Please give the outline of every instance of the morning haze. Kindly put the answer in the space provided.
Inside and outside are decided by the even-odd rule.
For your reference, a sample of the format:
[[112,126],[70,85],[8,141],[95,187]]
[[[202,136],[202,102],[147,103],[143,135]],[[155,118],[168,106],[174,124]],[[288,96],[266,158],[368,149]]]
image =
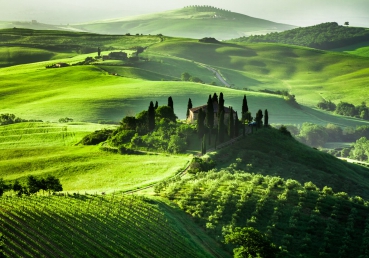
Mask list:
[[267,258],[324,257],[369,258],[369,55],[368,0],[242,0],[156,1],[98,0],[0,0],[0,257],[96,257],[219,258],[262,257]]
[[78,23],[104,19],[118,18],[136,15],[152,13],[181,8],[188,5],[209,5],[259,18],[270,20],[281,23],[290,24],[298,26],[307,26],[325,22],[330,22],[334,21],[341,23],[348,21],[355,26],[359,26],[368,27],[369,21],[369,2],[365,0],[354,0],[350,1],[334,0],[284,0],[280,1],[270,0],[255,1],[247,0],[226,1],[216,0],[208,0],[196,1],[192,0],[182,1],[168,1],[160,0],[140,2],[141,1],[129,1],[109,0],[105,1],[89,0],[76,1],[70,0],[57,0],[53,1],[41,0],[34,0],[30,1],[16,0],[12,1],[0,0],[0,20],[12,21],[17,20],[38,20],[44,23],[57,24]]

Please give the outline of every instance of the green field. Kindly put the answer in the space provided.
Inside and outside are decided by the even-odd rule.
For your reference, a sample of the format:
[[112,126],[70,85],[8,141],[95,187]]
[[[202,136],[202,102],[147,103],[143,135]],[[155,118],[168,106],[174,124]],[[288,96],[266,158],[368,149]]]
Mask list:
[[368,84],[368,58],[346,54],[318,50],[301,47],[265,43],[236,45],[228,44],[210,44],[185,41],[180,42],[167,40],[150,48],[148,52],[159,53],[187,59],[206,64],[219,69],[236,88],[255,90],[265,89],[274,90],[286,90],[296,95],[297,101],[306,105],[314,106],[323,98],[334,102],[345,101],[352,103],[359,104],[363,101],[369,101],[363,85]]
[[334,49],[333,51],[342,52],[364,57],[369,57],[369,42],[365,42],[361,43],[345,47],[341,48]]
[[184,168],[191,158],[187,156],[153,155],[121,155],[104,152],[97,146],[75,146],[83,137],[94,130],[112,127],[103,125],[85,124],[69,125],[41,123],[22,123],[0,127],[0,177],[8,181],[23,180],[30,175],[45,177],[50,174],[60,178],[64,192],[87,192],[91,193],[100,192],[126,191],[154,183],[166,178],[173,176]]

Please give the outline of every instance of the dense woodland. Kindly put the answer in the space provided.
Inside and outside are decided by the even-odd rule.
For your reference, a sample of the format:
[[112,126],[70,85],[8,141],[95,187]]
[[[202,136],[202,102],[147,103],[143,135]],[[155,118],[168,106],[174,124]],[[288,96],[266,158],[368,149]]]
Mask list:
[[339,25],[335,22],[330,22],[308,27],[298,28],[282,32],[276,32],[263,35],[255,35],[247,37],[242,37],[231,41],[252,43],[259,42],[278,43],[303,46],[326,50],[342,47],[362,42],[369,41],[369,31],[365,28],[357,28]]

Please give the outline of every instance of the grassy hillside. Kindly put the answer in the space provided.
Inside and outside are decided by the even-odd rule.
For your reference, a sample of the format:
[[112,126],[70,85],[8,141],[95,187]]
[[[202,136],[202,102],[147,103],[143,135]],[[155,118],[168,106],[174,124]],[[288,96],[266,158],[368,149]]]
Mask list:
[[333,51],[342,52],[364,57],[369,57],[369,41],[365,42],[363,42],[340,48],[333,49]]
[[181,42],[168,40],[149,48],[148,53],[160,53],[196,61],[210,65],[218,69],[235,88],[257,90],[263,89],[278,90],[287,90],[296,96],[298,102],[308,105],[314,106],[323,98],[334,102],[345,101],[357,104],[368,100],[368,96],[365,92],[365,85],[369,83],[368,70],[369,61],[367,58],[345,54],[292,46],[262,43],[237,45],[231,44],[215,44],[197,43],[190,41]]
[[[175,202],[183,210],[192,216],[197,223],[211,236],[219,242],[223,242],[225,236],[236,227],[252,227],[267,235],[271,241],[278,246],[282,257],[359,257],[366,254],[368,249],[368,233],[369,223],[367,202],[360,197],[349,198],[346,193],[334,193],[331,188],[318,189],[312,182],[302,185],[292,179],[284,180],[278,177],[257,175],[231,169],[225,170],[200,173],[190,178],[164,183],[155,189],[160,195],[165,196]],[[236,245],[224,247],[231,251]]]
[[149,34],[162,34],[170,36],[194,38],[213,37],[220,39],[228,39],[258,33],[264,34],[270,32],[282,31],[293,28],[293,26],[273,22],[252,17],[245,15],[224,10],[214,7],[190,7],[158,13],[125,18],[101,21],[76,25],[72,27],[96,33],[109,33],[116,34],[129,33],[134,34],[138,33]]
[[341,26],[334,22],[328,22],[309,27],[297,28],[283,32],[264,35],[256,35],[247,37],[243,37],[236,39],[230,41],[233,42],[243,42],[254,43],[258,42],[279,43],[304,46],[321,49],[331,49],[348,46],[354,44],[365,42],[369,41],[369,30],[365,28],[358,28],[346,26]]
[[[102,196],[68,195],[70,196],[24,197],[0,198],[1,207],[0,212],[0,222],[4,239],[4,251],[5,257],[136,257],[212,257],[210,252],[204,250],[204,246],[188,232],[187,228],[195,228],[190,220],[183,224],[179,221],[174,219],[178,212],[163,205],[162,203],[136,197],[128,197],[115,195],[106,197]],[[217,252],[217,246],[205,236],[206,241],[212,244],[212,248]],[[198,228],[195,233],[202,235]],[[227,256],[220,250],[220,254]]]
[[229,166],[238,170],[265,175],[278,176],[286,180],[291,179],[296,180],[302,184],[306,182],[311,181],[319,187],[322,188],[326,186],[332,187],[335,192],[339,192],[343,191],[353,195],[357,195],[368,198],[369,180],[369,169],[342,161],[328,154],[324,153],[300,143],[296,140],[290,137],[284,135],[275,129],[264,129],[256,132],[228,148],[209,154],[209,157],[214,160],[220,170]]
[[94,130],[112,127],[93,124],[61,124],[39,123],[19,123],[0,127],[0,178],[11,182],[17,179],[23,181],[29,175],[44,177],[51,175],[60,178],[64,191],[69,192],[85,191],[90,193],[101,192],[125,191],[153,183],[172,176],[185,167],[191,157],[185,156],[153,155],[123,155],[108,153],[100,150],[98,146],[75,146],[83,137]]

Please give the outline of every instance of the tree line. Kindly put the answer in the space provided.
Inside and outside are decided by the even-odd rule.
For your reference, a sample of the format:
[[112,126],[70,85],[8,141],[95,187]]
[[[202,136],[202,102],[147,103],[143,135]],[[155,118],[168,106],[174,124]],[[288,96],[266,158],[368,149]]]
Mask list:
[[54,176],[50,175],[45,178],[37,178],[32,175],[27,177],[26,182],[22,184],[16,179],[13,184],[8,184],[0,177],[0,197],[7,191],[13,190],[18,196],[34,194],[41,190],[50,192],[48,193],[55,192],[63,191],[63,189],[59,179]]
[[358,28],[342,26],[335,22],[329,22],[313,26],[294,29],[282,32],[275,32],[264,35],[257,35],[235,39],[232,41],[253,43],[258,42],[279,43],[303,46],[327,50],[342,47],[367,41],[369,40],[369,31],[364,28]]
[[366,120],[369,120],[369,109],[366,105],[366,102],[362,102],[361,105],[356,106],[350,103],[346,102],[342,102],[342,101],[338,104],[337,105],[330,101],[325,100],[321,100],[317,105],[318,108],[325,110],[334,112],[340,115],[349,116],[359,118]]

